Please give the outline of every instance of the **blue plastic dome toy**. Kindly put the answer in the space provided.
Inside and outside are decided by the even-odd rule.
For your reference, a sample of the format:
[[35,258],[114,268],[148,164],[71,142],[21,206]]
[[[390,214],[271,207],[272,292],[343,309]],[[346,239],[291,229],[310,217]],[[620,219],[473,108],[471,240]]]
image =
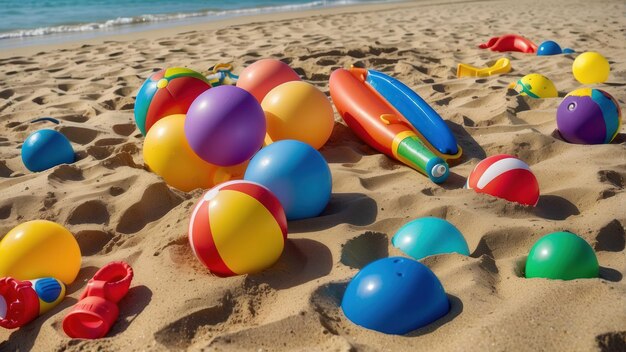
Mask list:
[[61,164],[69,164],[75,162],[75,154],[70,142],[63,134],[57,131],[48,129],[43,129],[34,132],[27,137],[23,144],[21,151],[22,160],[27,169],[33,172],[40,172]]
[[252,157],[244,175],[244,179],[250,181],[258,183],[266,187],[276,195],[284,209],[288,220],[295,220],[318,216],[326,207],[331,197],[332,183],[331,173],[328,164],[322,155],[315,149],[306,143],[294,140],[281,140],[265,147]]
[[545,41],[540,44],[537,50],[537,55],[540,56],[546,56],[562,54],[562,50],[560,46],[556,42],[550,40],[546,41]]
[[469,255],[469,249],[466,241],[461,233],[456,227],[446,220],[434,217],[424,217],[411,221],[400,228],[391,240],[394,247],[398,248],[408,255],[417,260],[424,258],[431,255],[449,253],[458,253],[464,255]]
[[400,257],[391,257],[377,260],[364,267],[349,283],[344,294],[341,306],[346,317],[354,323],[366,328],[389,334],[405,334],[411,331],[430,324],[448,313],[450,309],[450,303],[442,285],[433,272],[426,266],[412,259]]

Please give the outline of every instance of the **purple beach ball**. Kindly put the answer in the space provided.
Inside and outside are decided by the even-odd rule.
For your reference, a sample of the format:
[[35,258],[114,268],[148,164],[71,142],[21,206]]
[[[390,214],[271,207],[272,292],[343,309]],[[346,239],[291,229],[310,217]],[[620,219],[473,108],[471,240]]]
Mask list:
[[587,88],[583,88],[570,92],[563,100],[557,110],[557,126],[562,138],[571,143],[582,144],[603,144],[610,143],[616,136],[619,130],[621,119],[621,112],[618,104],[614,98],[606,92],[598,89]]
[[199,95],[193,102],[188,110],[184,126],[185,135],[192,150],[201,158],[209,163],[221,166],[230,166],[238,164],[250,159],[262,146],[266,132],[266,123],[264,113],[260,105],[253,95],[242,89],[235,86],[219,86],[210,89]]

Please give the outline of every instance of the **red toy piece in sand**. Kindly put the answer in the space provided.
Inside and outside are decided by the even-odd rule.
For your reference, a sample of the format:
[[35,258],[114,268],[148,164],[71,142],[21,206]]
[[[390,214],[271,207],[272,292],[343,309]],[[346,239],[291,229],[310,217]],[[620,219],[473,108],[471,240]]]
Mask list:
[[518,35],[514,34],[508,34],[498,37],[494,37],[490,39],[487,43],[480,44],[479,48],[485,49],[488,48],[493,51],[503,52],[512,51],[527,53],[537,53],[538,46],[530,40]]
[[63,328],[66,334],[72,338],[95,339],[103,337],[107,334],[113,324],[118,317],[119,311],[117,304],[128,292],[133,276],[133,270],[126,262],[111,262],[100,269],[88,283],[86,289],[81,296],[79,301],[72,309],[63,321]]

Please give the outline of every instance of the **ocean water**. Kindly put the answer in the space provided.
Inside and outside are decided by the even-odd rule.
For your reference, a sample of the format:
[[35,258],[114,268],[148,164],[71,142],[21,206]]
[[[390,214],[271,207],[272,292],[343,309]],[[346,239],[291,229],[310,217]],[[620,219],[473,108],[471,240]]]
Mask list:
[[157,23],[161,27],[168,24],[193,23],[231,17],[276,12],[293,11],[362,3],[387,2],[379,0],[189,0],[182,1],[163,0],[0,0],[0,48],[3,40],[21,43],[28,43],[28,38],[39,38],[91,32],[92,36],[99,34],[126,32],[143,28],[152,29]]

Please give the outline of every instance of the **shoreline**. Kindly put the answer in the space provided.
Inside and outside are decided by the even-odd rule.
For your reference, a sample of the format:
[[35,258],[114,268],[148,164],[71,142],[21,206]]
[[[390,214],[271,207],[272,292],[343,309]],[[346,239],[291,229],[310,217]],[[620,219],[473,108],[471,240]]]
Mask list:
[[[293,11],[277,12],[238,16],[217,19],[199,23],[184,24],[160,23],[147,24],[144,26],[155,26],[159,28],[148,28],[119,33],[97,33],[97,31],[63,35],[67,39],[59,38],[52,38],[57,35],[50,35],[51,43],[38,43],[31,45],[4,48],[0,53],[0,58],[9,58],[15,56],[29,56],[44,51],[78,48],[82,45],[95,45],[110,41],[131,41],[141,39],[156,39],[193,31],[215,30],[232,26],[272,22],[318,16],[334,15],[361,12],[382,11],[413,7],[420,5],[427,6],[437,5],[438,2],[413,0],[399,0],[395,2],[351,4],[312,9],[308,9]],[[29,39],[45,41],[45,36]],[[12,41],[18,39],[6,39]]]

